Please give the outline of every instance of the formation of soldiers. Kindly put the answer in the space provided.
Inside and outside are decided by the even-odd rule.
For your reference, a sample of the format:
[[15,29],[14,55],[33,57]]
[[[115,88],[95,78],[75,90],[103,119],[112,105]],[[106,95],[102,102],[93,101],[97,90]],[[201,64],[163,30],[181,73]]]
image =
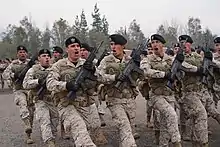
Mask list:
[[[220,58],[220,36],[214,40],[216,53],[206,52],[201,53],[191,51],[191,46],[193,42],[192,38],[186,34],[179,37],[179,44],[174,45],[173,54],[166,53],[164,49],[165,39],[161,36],[157,34],[152,35],[148,44],[144,43],[132,52],[130,56],[126,56],[124,51],[127,41],[122,35],[116,34],[109,36],[110,40],[111,53],[103,53],[100,59],[94,59],[97,49],[92,47],[85,43],[81,43],[76,37],[69,37],[65,42],[67,57],[63,58],[64,50],[57,46],[53,48],[53,56],[48,49],[43,49],[39,50],[38,54],[30,59],[27,58],[28,52],[24,46],[17,46],[17,59],[12,61],[7,67],[2,75],[3,78],[8,81],[14,92],[14,100],[20,111],[20,116],[25,125],[25,132],[27,136],[26,143],[29,144],[35,143],[31,136],[32,133],[34,114],[40,126],[43,141],[50,147],[55,147],[55,137],[57,133],[57,127],[61,125],[61,132],[64,139],[73,138],[76,147],[95,147],[102,144],[107,144],[107,140],[101,127],[106,125],[103,117],[105,110],[102,105],[105,102],[111,113],[114,122],[120,136],[119,141],[120,147],[137,147],[135,140],[141,136],[135,130],[136,106],[135,99],[140,92],[146,100],[148,117],[147,120],[148,127],[152,127],[151,120],[151,115],[153,110],[153,114],[155,137],[155,144],[162,147],[168,146],[170,141],[176,147],[181,147],[181,141],[187,139],[186,134],[189,132],[193,147],[209,147],[208,132],[208,116],[215,118],[220,124],[220,114],[217,110],[217,104],[219,99],[220,87],[220,78],[219,74]],[[210,60],[215,66],[212,76],[215,79],[213,83],[206,85],[201,82],[201,77],[209,77],[209,72],[204,72],[203,61],[204,58]],[[173,73],[172,69],[173,65],[177,61],[182,61],[181,79],[173,78]],[[183,50],[184,61],[178,53]],[[172,89],[166,84],[169,80],[171,83]],[[192,126],[187,132],[187,126]],[[140,48],[141,50],[140,54],[137,53]]]

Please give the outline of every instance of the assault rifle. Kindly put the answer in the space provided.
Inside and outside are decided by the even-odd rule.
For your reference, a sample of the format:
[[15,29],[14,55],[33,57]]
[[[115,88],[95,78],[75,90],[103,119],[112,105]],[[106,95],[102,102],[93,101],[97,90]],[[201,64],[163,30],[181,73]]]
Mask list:
[[167,88],[168,86],[171,90],[175,90],[175,81],[180,82],[181,80],[184,76],[184,69],[183,69],[184,67],[182,65],[183,62],[185,57],[184,56],[184,45],[182,42],[179,51],[178,49],[177,55],[176,55],[171,67],[171,75],[168,80],[167,84]]
[[37,60],[37,55],[36,55],[32,56],[32,57],[25,67],[24,67],[19,74],[18,72],[18,76],[14,77],[17,78],[15,80],[15,84],[22,84],[22,83],[27,72],[35,63],[36,58]]
[[212,62],[213,56],[211,51],[209,50],[203,50],[204,54],[204,56],[202,64],[202,77],[201,81],[204,85],[209,86],[211,86],[210,82],[212,81],[213,82],[215,81],[215,77],[214,76],[213,71],[216,66],[215,63]]
[[[74,86],[75,84],[76,91],[70,91],[67,96],[68,99],[75,99],[76,97],[76,92],[81,86],[81,84],[83,84],[86,78],[87,79],[96,80],[96,76],[93,75],[95,74],[90,72],[92,71],[87,70],[83,65],[76,77],[74,81]],[[98,47],[98,48],[95,47],[90,53],[88,57],[85,62],[93,63],[93,61],[96,57],[96,54],[102,45],[104,41],[102,41]],[[84,91],[86,91],[85,88]]]
[[117,80],[115,85],[114,87],[120,90],[120,89],[124,89],[123,88],[122,84],[125,82],[129,82],[131,85],[135,85],[136,84],[136,80],[133,79],[131,75],[131,74],[135,72],[139,74],[139,75],[143,75],[144,73],[144,71],[140,69],[140,64],[139,66],[141,59],[140,55],[141,55],[143,50],[146,48],[148,42],[147,40],[145,41],[141,44],[139,44],[137,48],[133,50],[131,54],[131,58],[127,64],[125,65],[125,69],[122,71],[118,77],[118,79],[121,79],[121,77],[125,77],[126,81]]
[[109,55],[108,50],[106,48],[99,58],[96,64],[96,68],[97,67],[101,64],[100,63],[105,56]]

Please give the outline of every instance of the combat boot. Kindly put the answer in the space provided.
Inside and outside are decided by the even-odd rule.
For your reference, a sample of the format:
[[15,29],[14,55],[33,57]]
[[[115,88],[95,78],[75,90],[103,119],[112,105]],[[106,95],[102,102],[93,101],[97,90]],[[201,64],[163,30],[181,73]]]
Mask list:
[[136,131],[136,125],[132,126],[132,133],[135,140],[140,138],[140,134]]
[[209,143],[205,143],[200,147],[209,147]]
[[175,142],[174,144],[173,142],[173,147],[182,147],[181,142]]
[[97,146],[101,145],[105,145],[109,143],[108,142],[102,130],[100,129],[102,128],[98,128],[94,130],[94,134],[93,139],[94,137],[94,142]]
[[159,130],[155,130],[155,144],[158,145],[159,145],[159,144],[160,131]]
[[26,133],[27,137],[26,142],[28,144],[33,144],[34,142],[31,138],[31,133]]
[[47,146],[50,147],[55,147],[55,141],[53,140],[48,140],[47,142]]

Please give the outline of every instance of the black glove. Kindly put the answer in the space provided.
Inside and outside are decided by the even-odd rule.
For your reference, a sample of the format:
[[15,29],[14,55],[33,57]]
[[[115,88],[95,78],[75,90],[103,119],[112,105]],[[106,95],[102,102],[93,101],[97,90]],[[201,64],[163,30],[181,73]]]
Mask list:
[[89,62],[85,62],[83,65],[84,68],[92,72],[95,72],[95,65],[94,67],[93,63]]
[[42,78],[38,79],[38,81],[39,85],[44,86],[46,86],[45,78]]
[[17,73],[14,73],[14,78],[15,80],[19,78],[19,72],[15,72]]
[[77,90],[74,83],[75,81],[72,80],[66,83],[66,89],[69,91],[76,91]]
[[177,60],[182,63],[184,60],[184,55],[182,53],[178,53],[175,58]]
[[164,78],[169,79],[171,78],[171,71],[170,70],[166,72],[165,71],[165,75]]

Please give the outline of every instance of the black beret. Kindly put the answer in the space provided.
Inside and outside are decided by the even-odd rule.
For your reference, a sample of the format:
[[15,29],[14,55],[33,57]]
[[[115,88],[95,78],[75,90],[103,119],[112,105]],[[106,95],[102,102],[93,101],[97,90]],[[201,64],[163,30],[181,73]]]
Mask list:
[[17,52],[21,50],[23,50],[27,52],[28,52],[25,46],[19,45],[17,48]]
[[126,37],[125,39],[122,35],[118,34],[114,34],[109,36],[110,40],[111,43],[111,41],[114,42],[115,44],[124,45],[127,43]]
[[82,43],[81,46],[81,48],[85,48],[87,51],[91,52],[92,48],[86,43]]
[[183,35],[179,36],[179,42],[184,41],[185,41],[192,44],[193,42],[192,38],[190,36],[186,35]]
[[180,47],[180,45],[181,44],[177,43],[174,45],[174,49],[176,47]]
[[54,46],[53,49],[53,51],[55,51],[61,54],[63,54],[63,49],[62,48],[58,46]]
[[40,51],[39,49],[38,56],[40,56],[42,54],[48,54],[51,58],[51,52],[47,49],[41,49]]
[[160,35],[159,34],[155,34],[151,36],[151,40],[157,40],[161,42],[163,44],[167,43],[166,42],[164,38]]
[[216,37],[214,40],[214,43],[220,43],[220,37]]
[[81,46],[80,40],[73,36],[71,37],[69,37],[65,42],[65,46],[67,47],[72,44],[77,43]]

